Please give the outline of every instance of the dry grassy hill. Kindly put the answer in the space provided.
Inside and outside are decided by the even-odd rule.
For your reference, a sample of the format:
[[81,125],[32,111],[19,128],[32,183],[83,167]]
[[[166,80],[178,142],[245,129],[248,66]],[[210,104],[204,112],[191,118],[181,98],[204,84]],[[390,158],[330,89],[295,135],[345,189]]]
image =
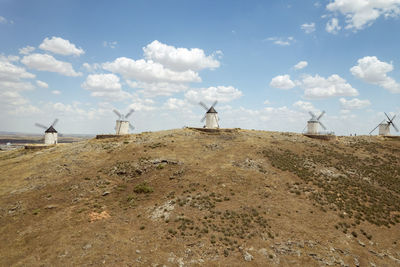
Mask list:
[[39,151],[19,150],[0,153],[0,266],[196,266],[200,265],[211,266],[318,266],[322,265],[363,266],[400,266],[400,141],[395,139],[384,140],[377,137],[343,137],[330,141],[315,140],[296,134],[243,130],[215,133],[205,133],[187,129],[130,135],[116,139],[89,140],[70,144],[65,144]]

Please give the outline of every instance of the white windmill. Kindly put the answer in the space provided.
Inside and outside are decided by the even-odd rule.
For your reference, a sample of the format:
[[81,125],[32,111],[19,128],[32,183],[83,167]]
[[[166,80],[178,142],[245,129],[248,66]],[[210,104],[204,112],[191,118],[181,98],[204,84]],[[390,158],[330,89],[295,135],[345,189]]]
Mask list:
[[217,114],[218,114],[216,110],[214,108],[218,102],[219,101],[215,101],[211,106],[212,107],[207,107],[203,102],[199,102],[200,105],[207,111],[203,118],[202,117],[201,122],[205,122],[203,121],[206,120],[205,128],[214,129],[219,128],[219,122],[218,124],[219,119]]
[[375,129],[379,127],[379,135],[387,136],[390,135],[390,125],[392,125],[396,132],[399,132],[398,128],[396,126],[393,121],[395,119],[396,115],[393,116],[392,119],[385,113],[384,113],[386,116],[388,120],[385,119],[372,130],[369,134],[371,134]]
[[38,123],[35,123],[35,126],[45,129],[45,132],[44,143],[47,145],[57,144],[58,142],[58,133],[55,129],[54,127],[58,121],[58,119],[55,119],[53,123],[48,127]]
[[127,119],[134,111],[133,109],[129,109],[131,110],[125,115],[124,115],[120,113],[116,110],[114,108],[113,112],[118,116],[118,120],[117,118],[116,123],[115,129],[116,131],[116,135],[122,135],[129,134],[129,129],[133,130],[134,128],[131,124]]
[[307,134],[319,134],[318,129],[318,125],[320,125],[325,131],[326,129],[326,128],[320,121],[320,120],[325,113],[325,111],[321,111],[323,112],[317,117],[314,113],[310,111],[309,114],[311,115],[311,119],[307,122]]

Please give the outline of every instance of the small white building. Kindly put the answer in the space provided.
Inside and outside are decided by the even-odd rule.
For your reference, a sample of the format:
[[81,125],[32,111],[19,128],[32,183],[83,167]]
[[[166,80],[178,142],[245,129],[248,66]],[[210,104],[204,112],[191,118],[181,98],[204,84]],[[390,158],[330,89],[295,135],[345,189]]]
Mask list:
[[219,128],[219,124],[218,123],[219,119],[216,111],[212,105],[211,108],[207,111],[206,116],[206,123],[205,128],[214,129]]
[[307,122],[307,134],[318,134],[318,126],[319,122],[317,121],[311,120]]
[[383,136],[390,135],[390,124],[388,123],[382,123],[380,124],[379,125],[379,135],[385,135]]
[[51,126],[45,131],[45,138],[44,142],[46,145],[50,145],[57,144],[58,142],[58,132],[53,128],[55,127]]
[[129,134],[129,129],[130,125],[129,121],[121,120],[117,120],[116,122],[116,126],[115,131],[116,129],[116,135],[124,135]]

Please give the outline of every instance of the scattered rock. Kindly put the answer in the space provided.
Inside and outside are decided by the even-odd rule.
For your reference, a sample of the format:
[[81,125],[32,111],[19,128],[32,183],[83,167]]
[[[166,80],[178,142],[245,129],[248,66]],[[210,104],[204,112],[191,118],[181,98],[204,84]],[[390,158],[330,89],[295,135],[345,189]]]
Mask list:
[[92,248],[92,244],[88,243],[82,247],[82,249],[87,250],[91,248]]
[[104,191],[106,192],[103,192],[102,196],[106,196],[110,194],[110,192],[108,191]]
[[93,222],[98,220],[107,219],[111,217],[107,211],[104,211],[100,213],[95,212],[91,212],[89,215],[89,218],[90,222]]
[[254,258],[251,254],[246,251],[243,253],[244,259],[245,261],[249,262],[253,260]]
[[178,161],[166,159],[156,159],[148,161],[153,164],[158,164],[163,163],[170,164],[174,165],[179,164],[181,163]]
[[165,220],[169,219],[171,211],[174,210],[175,206],[171,203],[174,203],[171,201],[167,201],[162,205],[154,209],[154,210],[151,214],[151,219],[156,220],[162,218]]
[[400,264],[400,260],[396,258],[391,255],[388,255],[389,258],[394,261],[398,264]]
[[360,264],[358,258],[354,258],[354,262],[355,266],[358,266],[356,267],[360,266]]
[[363,247],[365,247],[365,245],[362,241],[358,240],[358,244]]

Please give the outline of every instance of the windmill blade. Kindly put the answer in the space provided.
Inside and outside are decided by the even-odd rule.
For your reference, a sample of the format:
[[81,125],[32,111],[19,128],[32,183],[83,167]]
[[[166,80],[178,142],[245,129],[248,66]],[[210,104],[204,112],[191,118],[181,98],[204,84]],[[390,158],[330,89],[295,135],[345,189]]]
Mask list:
[[374,129],[370,131],[369,135],[376,129],[378,128],[380,124],[378,124]]
[[200,122],[204,122],[205,118],[206,120],[206,115],[204,115],[204,116],[200,121]]
[[384,113],[388,119],[389,121],[390,123],[391,121],[391,120],[389,116],[384,112]]
[[325,113],[325,111],[322,111],[322,112],[317,119],[318,120],[320,120]]
[[49,128],[41,124],[37,123],[35,123],[35,126],[42,128],[46,130]]
[[132,130],[136,129],[135,128],[133,125],[129,124],[129,128]]
[[125,118],[128,118],[134,111],[134,109],[130,109],[130,110],[125,116]]
[[217,100],[213,102],[215,103],[212,104],[212,107],[215,107],[217,105],[218,101]]
[[393,124],[393,121],[395,118],[397,114],[396,114],[392,117],[391,121]]
[[393,127],[396,131],[397,132],[399,132],[399,130],[393,122],[391,122],[391,123]]
[[328,130],[327,129],[322,123],[318,121],[318,122],[322,127],[324,130]]
[[200,101],[199,104],[201,106],[206,110],[208,111],[209,108],[205,105],[207,104],[204,104],[204,103]]
[[54,127],[57,123],[59,121],[57,117],[52,124],[50,125]]
[[120,118],[122,118],[122,115],[115,109],[113,109],[113,112]]
[[312,118],[316,118],[316,116],[313,112],[309,111],[309,115],[310,114]]

